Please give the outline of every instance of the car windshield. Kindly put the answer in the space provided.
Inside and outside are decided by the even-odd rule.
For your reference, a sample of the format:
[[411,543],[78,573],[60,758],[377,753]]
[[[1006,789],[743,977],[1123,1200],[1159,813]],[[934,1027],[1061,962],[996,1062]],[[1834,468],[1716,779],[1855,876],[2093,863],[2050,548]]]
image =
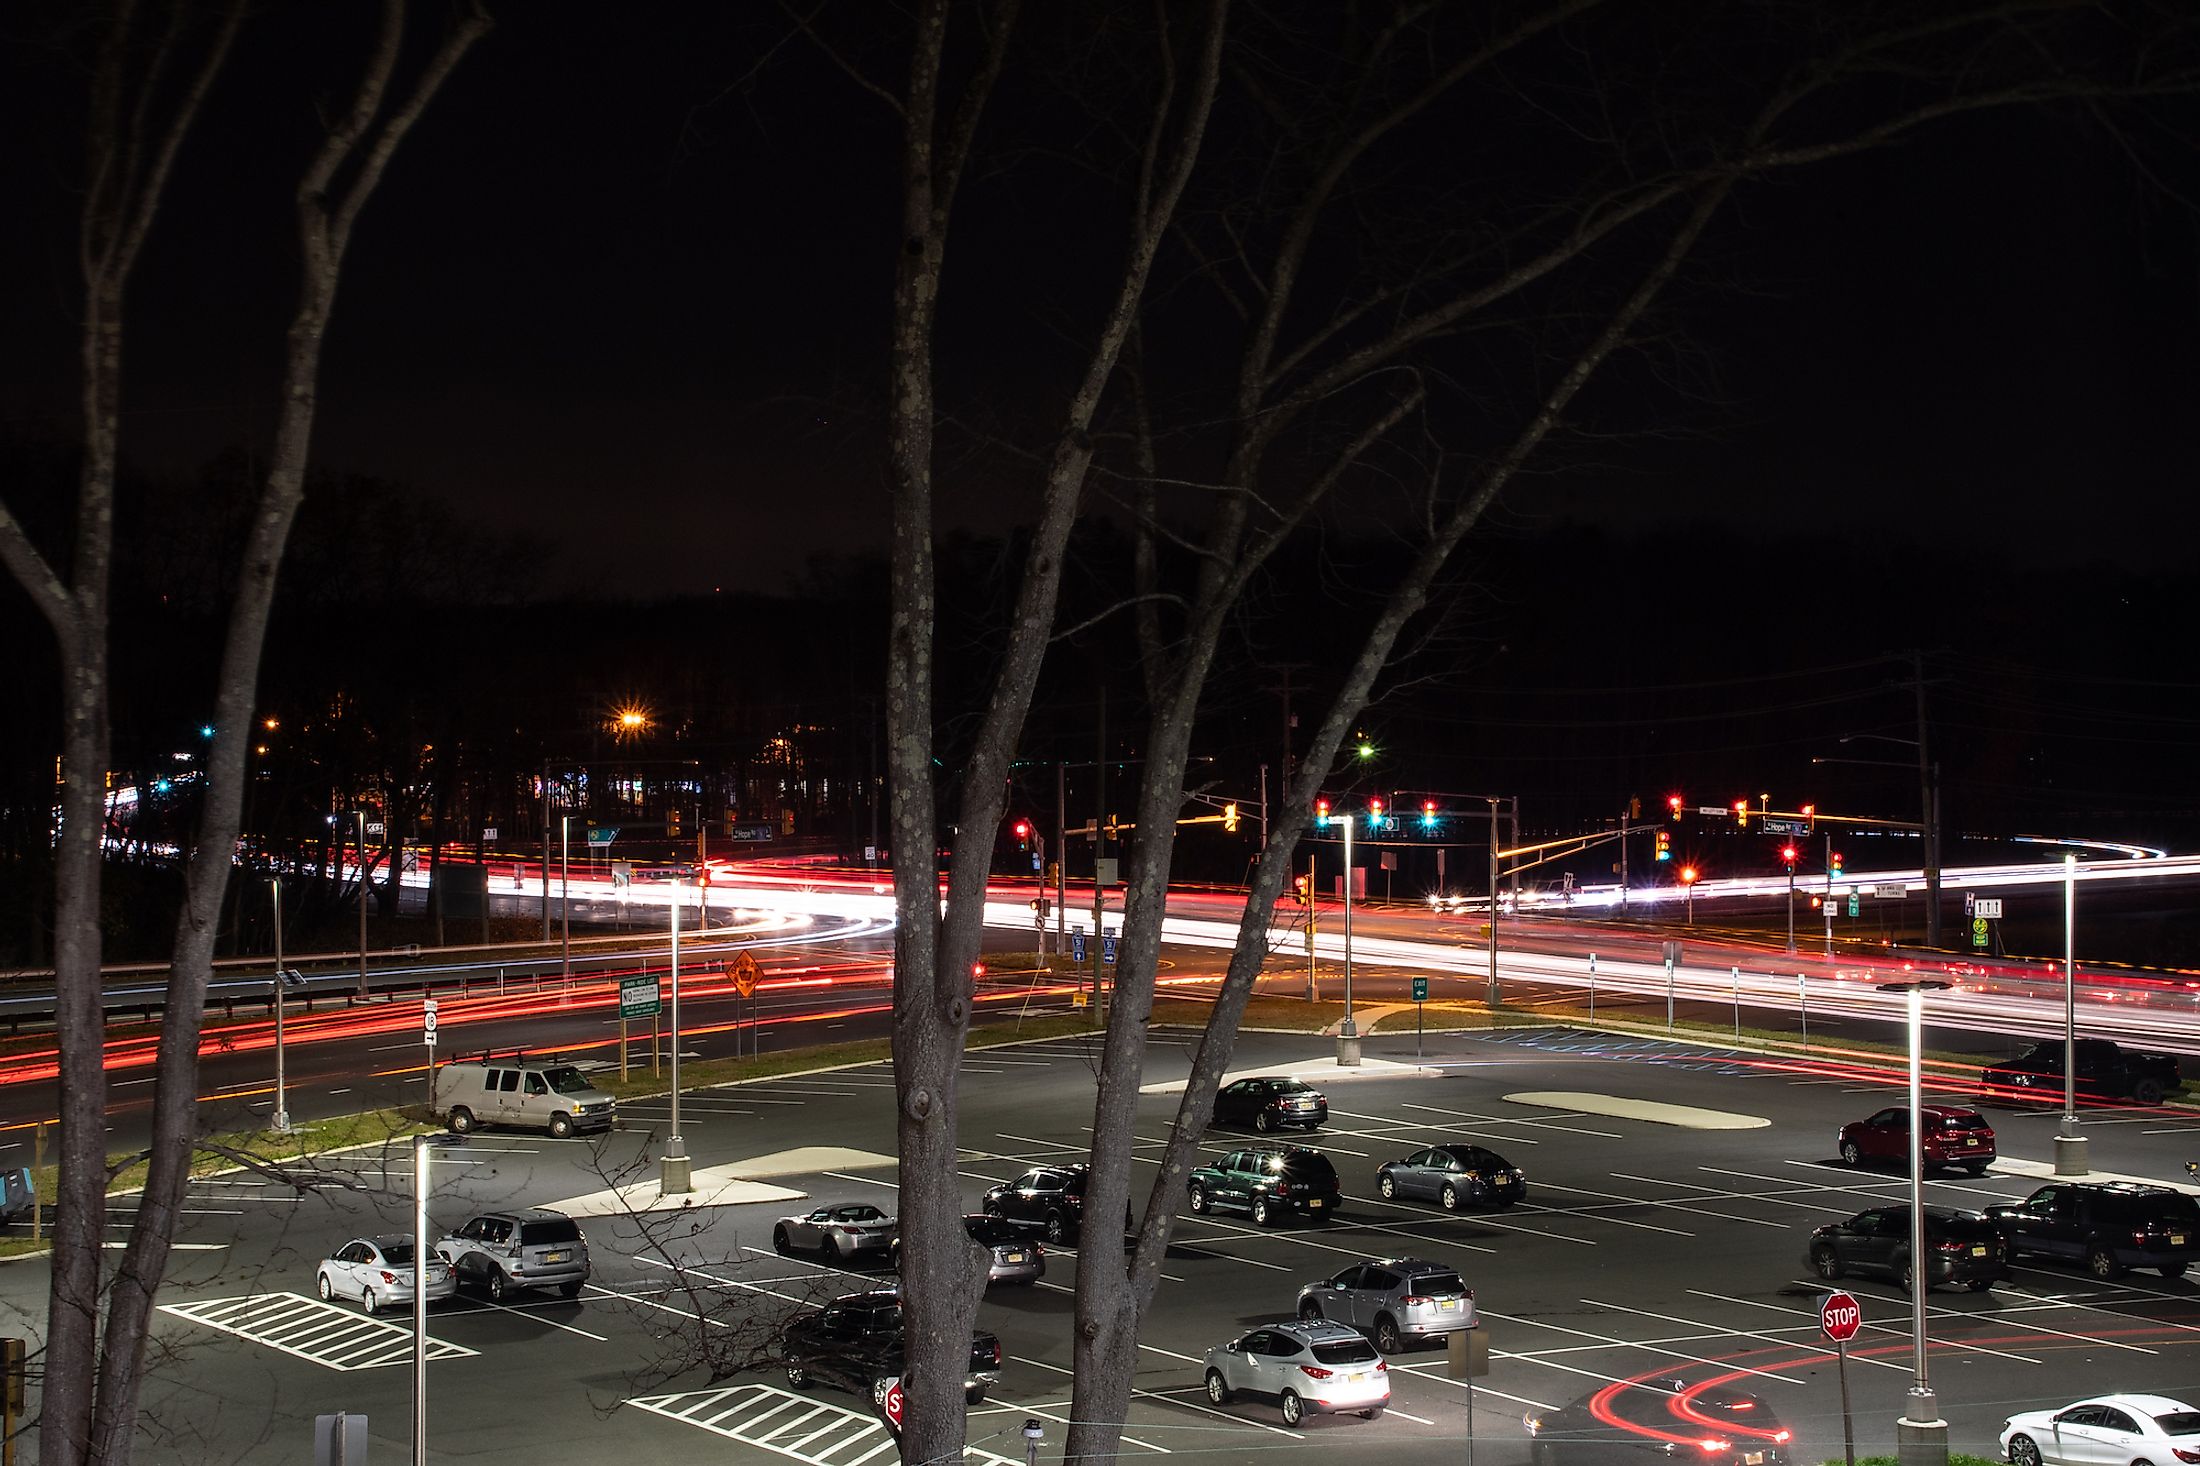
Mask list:
[[413,1244],[409,1241],[378,1244],[383,1261],[392,1267],[401,1267],[410,1266],[413,1260]]
[[519,1232],[522,1246],[545,1245],[580,1241],[580,1229],[572,1219],[560,1218],[524,1221]]
[[569,1095],[588,1092],[592,1088],[576,1066],[566,1065],[544,1070],[544,1077],[551,1090],[556,1093]]
[[983,1245],[994,1246],[1018,1242],[1028,1234],[1007,1220],[986,1215],[972,1215],[965,1218],[966,1231],[972,1239]]
[[1410,1287],[1416,1293],[1437,1295],[1462,1294],[1466,1291],[1465,1284],[1454,1271],[1419,1275],[1411,1280]]
[[1373,1362],[1379,1357],[1373,1346],[1363,1339],[1320,1341],[1311,1346],[1316,1361],[1326,1365],[1340,1365]]
[[1952,1131],[1979,1131],[1989,1128],[1983,1117],[1974,1113],[1958,1115],[1944,1115],[1937,1118],[1937,1128]]
[[1279,1080],[1271,1082],[1273,1091],[1280,1095],[1292,1095],[1312,1093],[1311,1087],[1303,1082],[1294,1080]]
[[1302,1153],[1288,1157],[1279,1169],[1293,1180],[1321,1186],[1335,1185],[1336,1177],[1334,1169],[1326,1158],[1318,1154]]
[[2173,1436],[2192,1434],[2200,1434],[2200,1411],[2178,1411],[2155,1416],[2155,1422],[2165,1434]]
[[[1969,1240],[1991,1240],[1999,1235],[1999,1229],[1990,1219],[1980,1214],[1961,1212],[1943,1212],[1928,1208],[1926,1212],[1926,1230],[1932,1236]],[[1903,1213],[1903,1225],[1907,1225],[1907,1209]]]

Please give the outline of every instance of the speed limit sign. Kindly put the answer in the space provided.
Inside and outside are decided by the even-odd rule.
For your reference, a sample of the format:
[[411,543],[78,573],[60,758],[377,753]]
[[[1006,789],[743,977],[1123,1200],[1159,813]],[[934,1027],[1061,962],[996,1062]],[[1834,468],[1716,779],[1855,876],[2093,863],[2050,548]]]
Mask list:
[[424,998],[423,1003],[423,1029],[424,1043],[432,1048],[437,1042],[437,1002],[432,998]]

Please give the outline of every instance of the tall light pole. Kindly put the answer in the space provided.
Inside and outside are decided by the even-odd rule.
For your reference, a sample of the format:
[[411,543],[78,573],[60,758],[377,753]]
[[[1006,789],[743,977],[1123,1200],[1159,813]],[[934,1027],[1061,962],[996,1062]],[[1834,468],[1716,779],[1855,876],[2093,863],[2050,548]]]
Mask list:
[[1909,1049],[1909,1100],[1910,1236],[1913,1380],[1905,1415],[1897,1424],[1899,1466],[1948,1466],[1948,1423],[1942,1418],[1929,1380],[1927,1318],[1928,1270],[1925,1250],[1921,1105],[1921,1047],[1923,999],[1926,992],[1950,988],[1949,982],[1929,980],[1879,985],[1881,991],[1900,991],[1907,996]]
[[367,913],[366,908],[369,891],[369,874],[367,861],[365,812],[363,808],[355,811],[358,834],[357,846],[359,876],[358,899],[359,912],[358,931],[359,960],[358,977],[359,996],[364,999],[369,996],[367,972]]
[[1343,972],[1345,1017],[1339,1032],[1337,1061],[1340,1067],[1358,1066],[1361,1061],[1361,1044],[1353,1014],[1352,914],[1354,889],[1353,834],[1357,816],[1350,813],[1338,815],[1343,827]]
[[284,1029],[286,989],[283,955],[283,925],[280,872],[272,880],[275,961],[273,979],[275,999],[275,1083],[272,1128],[278,1134],[287,1134],[291,1129],[286,1097]]
[[2089,1173],[2087,1139],[2078,1133],[2075,1078],[2075,978],[2074,943],[2076,854],[2065,855],[2065,998],[2064,1109],[2060,1130],[2053,1142],[2055,1174],[2059,1176],[2081,1176]]
[[427,1466],[427,1426],[426,1383],[427,1339],[426,1316],[428,1268],[433,1255],[429,1250],[428,1198],[431,1191],[431,1157],[439,1145],[463,1145],[464,1137],[456,1135],[423,1135],[415,1139],[413,1259],[415,1277],[412,1316],[412,1358],[414,1391],[412,1433],[412,1466]]
[[679,882],[671,882],[671,997],[670,1122],[666,1147],[662,1160],[660,1193],[685,1193],[691,1190],[691,1167],[681,1130],[680,1103],[680,1049],[681,1045],[679,939],[682,896]]
[[1489,797],[1490,817],[1489,894],[1487,945],[1486,1006],[1493,1011],[1501,1005],[1501,992],[1498,968],[1498,920],[1500,864],[1499,813],[1501,801],[1498,797]]
[[1787,930],[1786,951],[1793,954],[1796,950],[1795,927],[1795,899],[1796,871],[1800,853],[1799,847],[1792,843],[1783,847],[1782,853],[1787,872]]
[[569,858],[570,814],[561,815],[560,891],[562,977],[569,984],[571,976],[570,955],[570,875]]

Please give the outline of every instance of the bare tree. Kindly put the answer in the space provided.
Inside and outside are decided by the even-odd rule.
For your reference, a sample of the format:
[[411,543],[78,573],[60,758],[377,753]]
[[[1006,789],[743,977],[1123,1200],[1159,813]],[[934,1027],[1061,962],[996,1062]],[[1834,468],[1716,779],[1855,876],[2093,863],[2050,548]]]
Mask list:
[[465,7],[410,90],[385,112],[407,25],[404,0],[385,0],[375,45],[347,107],[331,124],[296,193],[303,280],[292,323],[274,449],[237,578],[216,687],[206,798],[188,862],[164,1009],[147,1186],[113,1279],[103,1285],[106,1165],[97,930],[102,788],[107,756],[107,600],[118,433],[124,286],[158,206],[173,158],[230,45],[243,7],[226,10],[180,100],[166,101],[163,81],[189,35],[189,6],[169,10],[168,27],[134,76],[136,7],[118,7],[95,74],[83,253],[87,292],[84,357],[85,449],[72,580],[65,585],[9,518],[0,517],[0,553],[45,611],[63,648],[68,773],[56,922],[62,1134],[57,1228],[41,1422],[45,1460],[119,1465],[132,1459],[153,1297],[165,1272],[198,1129],[196,1052],[219,917],[234,862],[259,662],[282,552],[303,491],[323,343],[353,225],[397,148],[459,61],[490,24],[479,7]]

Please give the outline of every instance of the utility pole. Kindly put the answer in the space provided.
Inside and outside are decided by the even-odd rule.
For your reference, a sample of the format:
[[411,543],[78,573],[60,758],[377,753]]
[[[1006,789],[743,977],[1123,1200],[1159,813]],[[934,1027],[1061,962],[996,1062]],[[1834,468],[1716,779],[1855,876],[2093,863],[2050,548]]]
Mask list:
[[1630,811],[1622,814],[1619,838],[1620,910],[1623,915],[1628,911],[1628,836],[1630,828],[1629,821],[1634,811],[1631,804]]
[[1922,842],[1924,847],[1922,863],[1926,889],[1927,911],[1926,944],[1932,948],[1940,948],[1942,941],[1940,841],[1936,768],[1930,758],[1928,744],[1928,727],[1922,652],[1914,650],[1911,654],[1916,710],[1918,763],[1921,797]]
[[1096,1012],[1100,999],[1103,970],[1104,931],[1103,922],[1105,913],[1103,876],[1107,821],[1106,796],[1106,695],[1104,682],[1099,685],[1098,709],[1096,720],[1096,790],[1093,845],[1095,862],[1093,898],[1092,963],[1092,1003]]
[[1498,915],[1500,872],[1499,853],[1499,798],[1493,796],[1489,798],[1490,812],[1488,963],[1486,1004],[1493,1012],[1502,1004],[1498,971]]
[[1057,764],[1057,853],[1055,870],[1057,931],[1056,952],[1058,957],[1068,953],[1066,934],[1066,857],[1068,846],[1066,791],[1066,766],[1058,759]]
[[359,931],[358,944],[359,948],[358,993],[362,1000],[369,996],[367,969],[367,917],[366,908],[370,887],[366,845],[366,830],[365,809],[355,810],[358,833],[357,845],[359,877],[358,883]]

